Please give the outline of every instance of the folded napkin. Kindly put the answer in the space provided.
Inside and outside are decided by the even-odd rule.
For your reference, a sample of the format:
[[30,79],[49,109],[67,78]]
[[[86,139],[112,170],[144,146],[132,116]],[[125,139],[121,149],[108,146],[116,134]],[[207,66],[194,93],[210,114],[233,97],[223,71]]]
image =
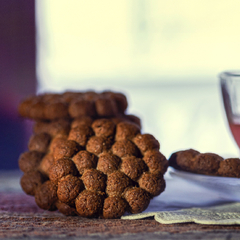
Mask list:
[[150,217],[154,217],[155,220],[160,223],[165,224],[183,223],[190,222],[201,224],[227,225],[240,224],[240,203],[232,203],[230,204],[226,204],[214,207],[200,208],[190,208],[172,211],[144,212],[146,213],[135,214],[121,217],[124,219],[140,219]]

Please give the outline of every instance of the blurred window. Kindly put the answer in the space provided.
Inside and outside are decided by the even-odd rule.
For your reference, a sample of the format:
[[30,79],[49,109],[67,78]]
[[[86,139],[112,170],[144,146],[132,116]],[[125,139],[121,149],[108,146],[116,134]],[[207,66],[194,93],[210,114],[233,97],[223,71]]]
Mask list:
[[[144,84],[147,80],[154,83],[165,81],[209,81],[209,78],[202,78],[208,76],[214,76],[223,69],[229,69],[238,68],[238,60],[240,53],[240,37],[239,28],[240,16],[239,12],[240,1],[232,0],[227,2],[223,0],[215,1],[210,0],[194,1],[182,0],[178,1],[172,0],[168,1],[158,0],[104,0],[100,1],[90,0],[86,1],[80,0],[37,0],[38,41],[39,47],[38,53],[39,67],[39,76],[43,87],[56,87],[56,83],[66,87],[72,82],[85,79],[93,83],[105,81],[125,81],[133,83],[137,80],[140,83]],[[213,77],[212,82],[216,80]]]

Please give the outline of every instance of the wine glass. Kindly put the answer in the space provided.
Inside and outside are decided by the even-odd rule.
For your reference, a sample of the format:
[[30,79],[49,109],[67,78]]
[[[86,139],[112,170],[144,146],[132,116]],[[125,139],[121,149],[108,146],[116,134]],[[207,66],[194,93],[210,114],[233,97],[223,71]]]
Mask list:
[[240,148],[240,71],[226,71],[219,74],[221,87],[223,101],[226,114],[230,129],[235,140],[239,148]]

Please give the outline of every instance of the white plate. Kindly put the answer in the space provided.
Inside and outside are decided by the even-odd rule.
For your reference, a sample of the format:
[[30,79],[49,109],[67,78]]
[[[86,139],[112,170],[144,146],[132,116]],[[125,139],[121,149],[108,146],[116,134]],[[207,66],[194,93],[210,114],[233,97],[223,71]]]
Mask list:
[[226,194],[230,196],[234,199],[239,201],[240,199],[240,178],[223,177],[209,176],[200,174],[190,173],[183,171],[177,170],[171,167],[169,167],[168,171],[171,177],[175,178],[177,177],[191,182],[201,186],[223,194]]

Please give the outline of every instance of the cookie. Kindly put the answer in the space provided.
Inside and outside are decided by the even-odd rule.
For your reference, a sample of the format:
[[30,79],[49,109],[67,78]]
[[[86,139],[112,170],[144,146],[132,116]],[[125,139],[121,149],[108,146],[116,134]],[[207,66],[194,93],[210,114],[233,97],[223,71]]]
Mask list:
[[[78,215],[85,217],[119,218],[127,211],[133,213],[143,212],[148,206],[151,199],[164,191],[165,187],[165,181],[163,176],[167,169],[167,160],[159,151],[160,145],[153,135],[147,134],[141,134],[140,126],[135,123],[128,121],[122,121],[117,122],[113,119],[102,118],[93,120],[91,117],[83,118],[79,118],[78,122],[59,122],[59,120],[52,122],[39,122],[37,127],[34,128],[36,132],[31,139],[29,146],[32,150],[20,157],[19,163],[26,176],[21,180],[24,182],[30,182],[28,188],[23,186],[23,190],[28,194],[34,195],[38,206],[46,210],[53,210],[57,209],[65,215]],[[28,174],[34,167],[38,174],[38,180],[32,175]],[[89,94],[88,98],[95,98],[94,94]],[[31,166],[29,158],[35,159]],[[48,126],[54,126],[54,131]],[[42,135],[47,137],[42,139]],[[27,177],[27,181],[23,179]]]
[[[121,93],[108,92],[104,92],[98,93],[89,91],[87,92],[66,92],[61,94],[51,93],[47,93],[35,96],[32,96],[26,99],[20,104],[18,109],[19,113],[22,117],[28,118],[36,120],[54,120],[61,119],[78,118],[83,116],[87,116],[95,118],[98,117],[115,117],[123,115],[128,105],[127,100],[125,95]],[[135,118],[131,121],[137,121]]]
[[169,165],[170,166],[176,169],[194,173],[202,174],[207,175],[227,177],[235,177],[240,178],[240,158],[231,158],[225,159],[218,155],[213,153],[201,153],[197,151],[192,149],[185,150],[176,152],[171,155],[168,161]]

